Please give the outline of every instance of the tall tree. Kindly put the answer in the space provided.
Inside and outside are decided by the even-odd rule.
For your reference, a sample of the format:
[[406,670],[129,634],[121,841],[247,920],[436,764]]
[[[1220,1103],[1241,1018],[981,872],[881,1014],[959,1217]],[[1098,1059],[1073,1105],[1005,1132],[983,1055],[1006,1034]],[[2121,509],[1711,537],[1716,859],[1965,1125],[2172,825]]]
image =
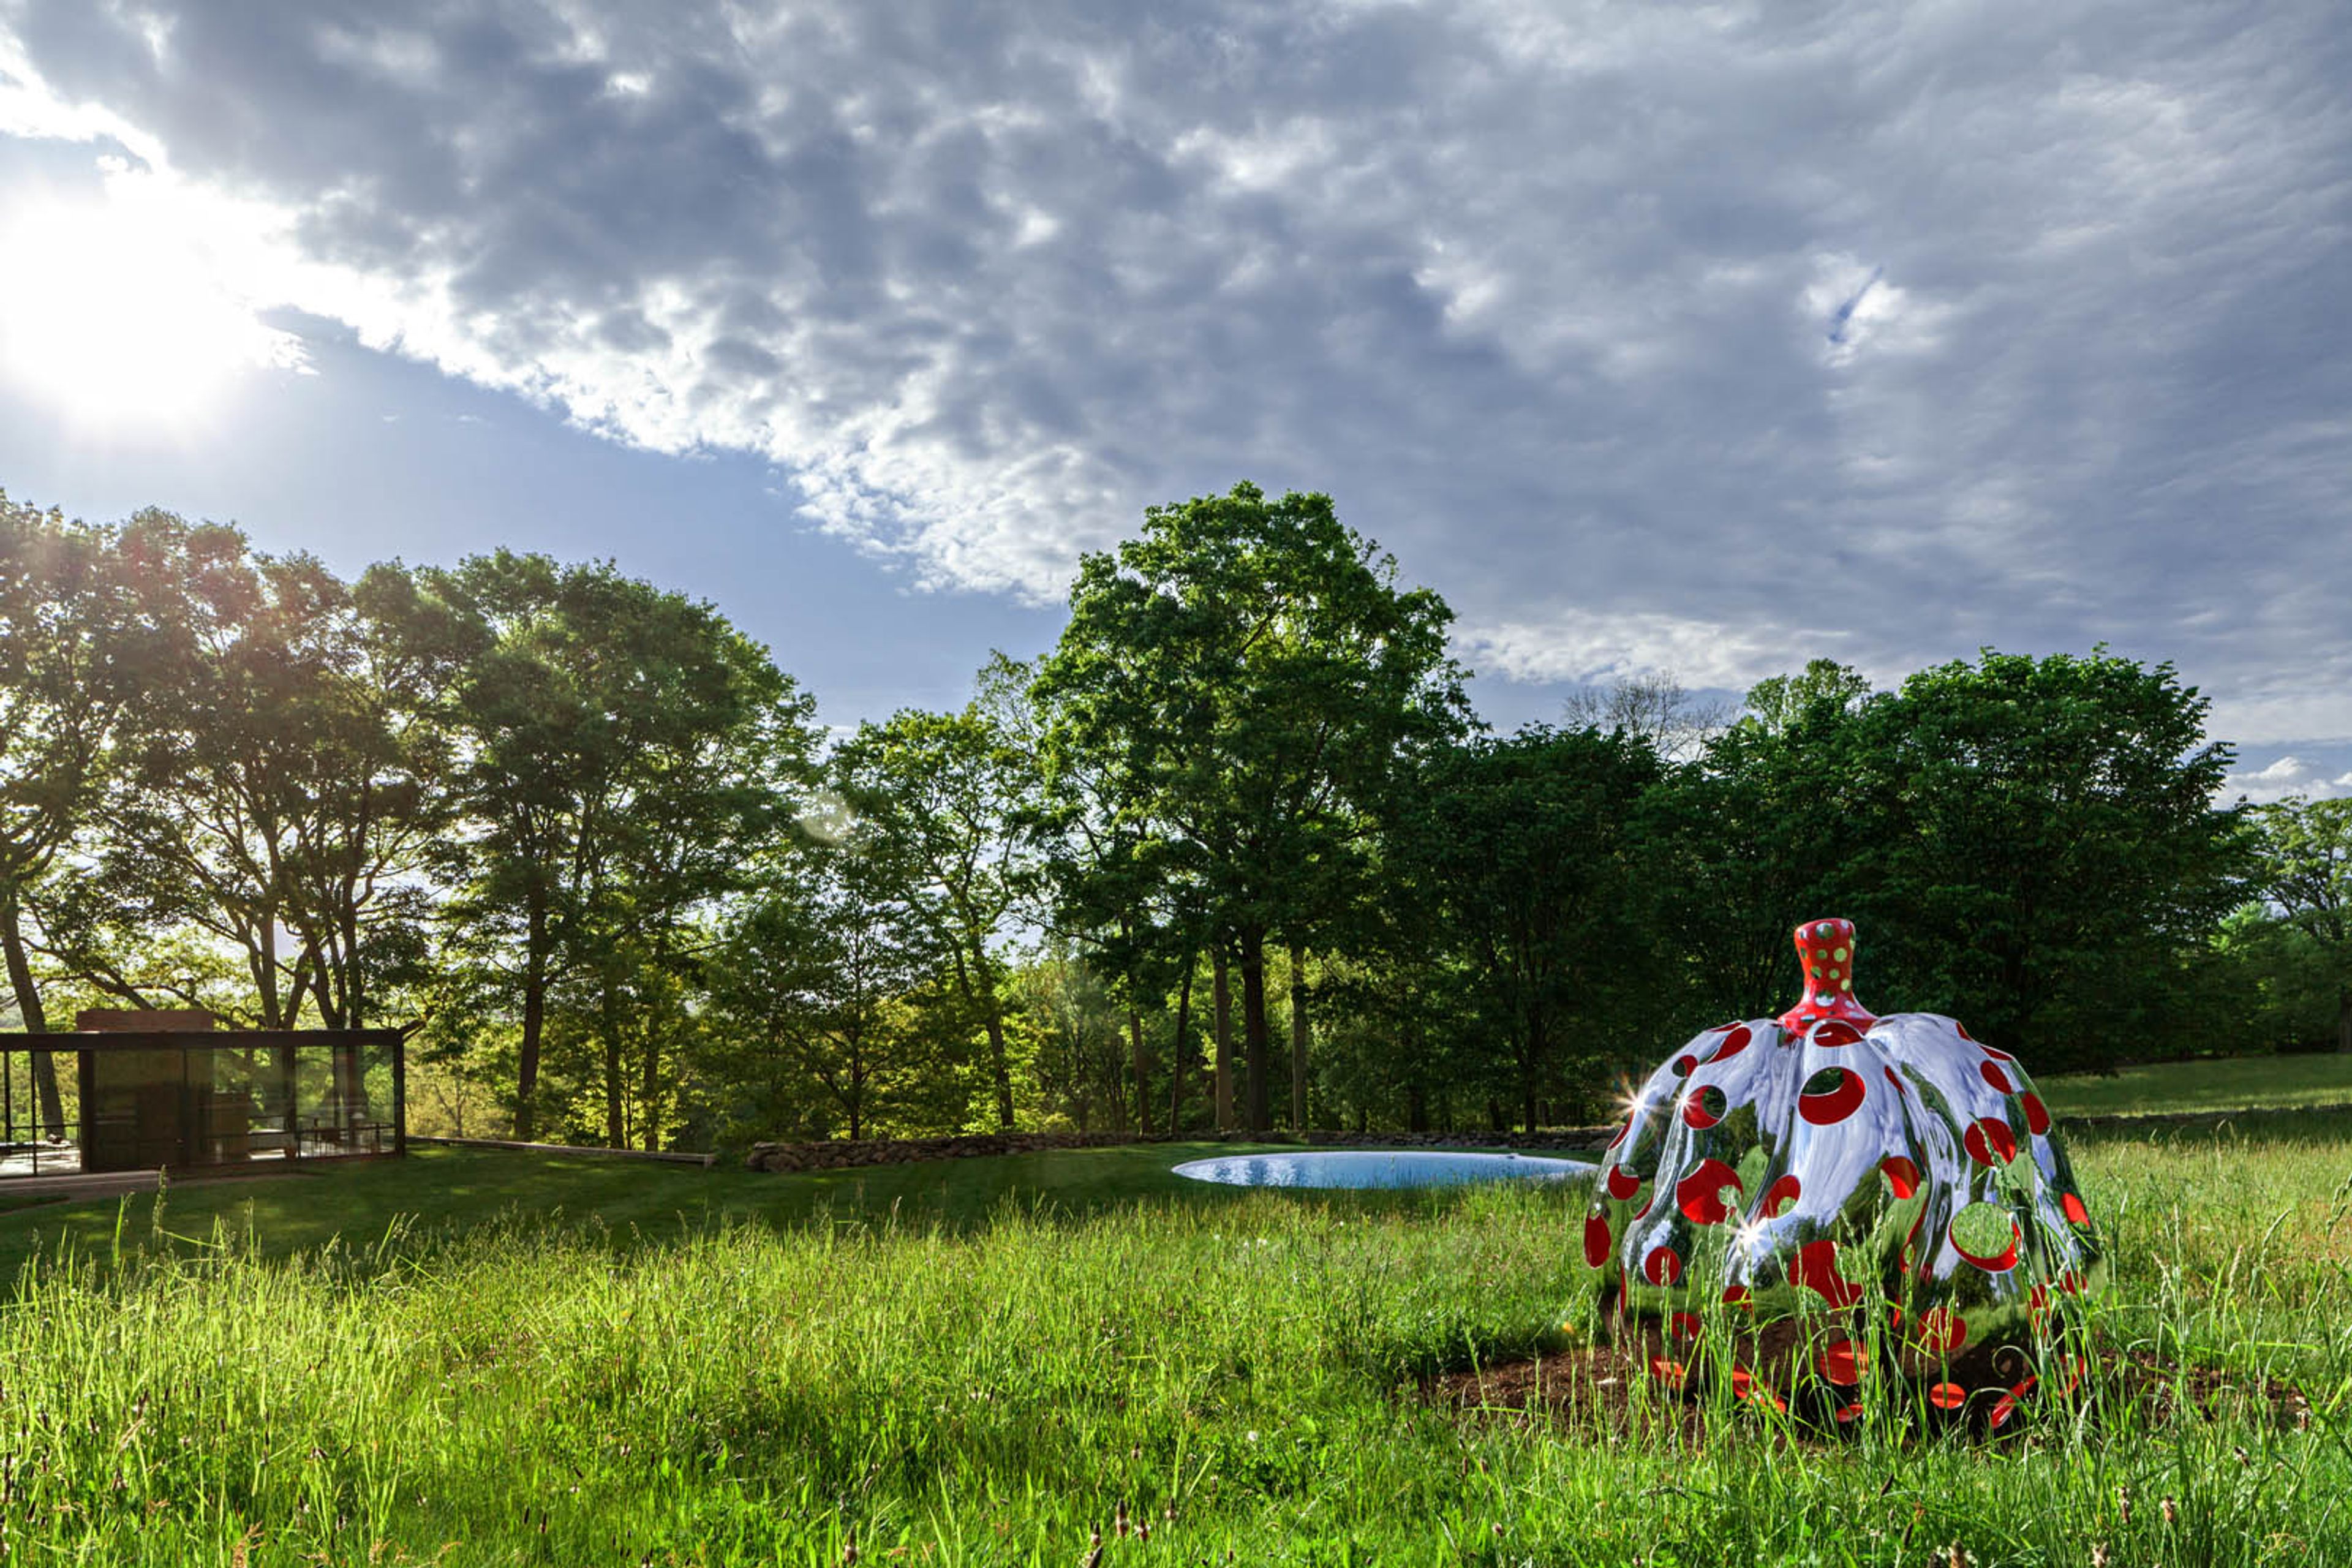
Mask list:
[[2333,982],[2336,999],[2336,1039],[2338,1051],[2352,1053],[2352,799],[2294,799],[2257,808],[2257,884],[2263,899],[2280,912],[2284,921],[2308,937]]
[[[125,552],[121,531],[87,526],[12,500],[0,490],[0,946],[14,1002],[27,1032],[47,1032],[47,1014],[29,955],[26,917],[35,891],[68,845],[93,826],[118,757],[121,728],[142,695],[162,686],[173,662],[174,620],[137,553]],[[40,1051],[32,1058],[42,1124],[55,1135],[63,1132],[63,1112],[51,1054]]]
[[1660,943],[1645,918],[1643,888],[1654,870],[1642,833],[1642,801],[1661,773],[1658,759],[1645,740],[1622,731],[1556,731],[1536,725],[1505,740],[1481,740],[1455,749],[1431,767],[1410,851],[1443,901],[1447,930],[1465,953],[1475,994],[1483,998],[1510,1054],[1510,1083],[1530,1131],[1555,1096],[1589,1107],[1604,1098],[1590,1074],[1563,1070],[1597,1061],[1609,1037],[1606,1021],[1639,1018],[1657,987]]
[[929,924],[907,899],[908,879],[890,860],[892,847],[877,833],[853,826],[839,843],[770,862],[763,888],[732,920],[712,971],[715,999],[725,1016],[757,1049],[734,1073],[771,1108],[793,1100],[794,1084],[811,1084],[818,1090],[816,1112],[803,1125],[819,1133],[840,1130],[853,1139],[874,1135],[878,1120],[912,1114],[919,1125],[939,1118],[939,1080],[954,1077],[932,1019],[949,964]]
[[[625,1141],[632,1100],[647,1100],[637,1130],[656,1138],[661,1083],[657,1040],[640,1026],[658,976],[691,957],[694,920],[742,876],[788,795],[804,781],[814,745],[812,703],[711,606],[624,576],[608,565],[572,565],[503,551],[417,574],[434,641],[458,660],[445,720],[463,745],[454,789],[471,830],[445,846],[444,870],[457,884],[446,913],[466,936],[460,949],[515,994],[521,1014],[514,1108],[517,1136],[530,1139],[550,1006],[564,981],[577,981],[593,995],[590,1030],[600,1041],[607,1141]],[[632,1054],[640,1068],[634,1094],[625,1076]]]
[[1362,891],[1372,834],[1415,750],[1450,735],[1465,722],[1466,707],[1444,641],[1450,614],[1433,592],[1396,587],[1394,563],[1338,521],[1328,496],[1292,493],[1272,502],[1246,482],[1225,495],[1148,510],[1141,536],[1082,562],[1071,595],[1071,619],[1034,688],[1047,715],[1048,777],[1076,765],[1099,773],[1115,815],[1201,889],[1215,931],[1230,934],[1241,973],[1248,1123],[1267,1128],[1271,1068],[1265,986],[1268,940],[1307,936]]
[[1013,1127],[1014,1105],[1005,1027],[1004,966],[998,952],[1012,917],[1034,888],[1033,837],[1038,781],[1031,757],[1013,743],[990,709],[977,702],[952,715],[904,710],[882,724],[865,724],[835,752],[830,768],[846,799],[888,843],[887,863],[900,868],[908,880],[900,894],[927,924],[938,947],[950,956],[958,993],[970,1016],[985,1037],[987,1068],[999,1127]]
[[2099,649],[2087,656],[1985,654],[1911,675],[1895,695],[1857,708],[1856,837],[1874,850],[1852,902],[1885,931],[1882,962],[1916,1005],[1966,1016],[1982,1037],[2004,1041],[2053,1071],[2166,1050],[2191,1014],[2183,982],[2221,919],[2246,898],[2248,829],[2241,811],[2213,805],[2233,753],[2204,734],[2207,701],[2164,664],[2148,667]]
[[[169,631],[171,653],[128,728],[100,840],[80,887],[57,891],[45,907],[51,947],[95,987],[139,1004],[165,999],[208,1005],[268,1027],[292,1027],[309,1009],[331,1027],[365,1023],[373,984],[413,957],[425,890],[416,884],[424,847],[438,826],[438,748],[398,665],[349,588],[311,557],[254,554],[236,531],[148,512],[124,530],[121,550],[143,575],[174,586],[145,595],[150,626]],[[190,982],[190,968],[153,963],[176,931],[233,957],[244,984],[227,994]]]

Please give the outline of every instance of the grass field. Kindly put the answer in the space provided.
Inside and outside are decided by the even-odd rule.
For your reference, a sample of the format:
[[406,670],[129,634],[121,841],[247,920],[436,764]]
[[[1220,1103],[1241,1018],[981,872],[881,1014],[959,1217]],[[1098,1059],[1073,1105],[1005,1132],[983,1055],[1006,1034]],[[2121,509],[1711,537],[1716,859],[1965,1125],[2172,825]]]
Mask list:
[[2352,1105],[2352,1055],[2327,1054],[2193,1061],[2124,1068],[2110,1076],[2083,1075],[2039,1079],[2038,1085],[2053,1110],[2062,1115],[2134,1114],[2154,1111],[2216,1111],[2252,1108],[2283,1109]]
[[[1622,1437],[1454,1418],[1414,1394],[1420,1375],[1563,1345],[1561,1318],[1591,1288],[1573,1240],[1580,1194],[1521,1189],[1364,1199],[1209,1191],[1166,1176],[1176,1150],[1108,1150],[805,1177],[449,1152],[333,1175],[182,1188],[151,1201],[0,1215],[0,1241],[26,1256],[0,1338],[0,1515],[10,1561],[135,1563],[768,1563],[871,1562],[1078,1563],[1101,1531],[1105,1563],[1921,1563],[1955,1543],[1984,1564],[2189,1563],[2352,1562],[2352,1117],[2245,1117],[2227,1130],[2077,1137],[2077,1166],[2117,1258],[2104,1330],[2174,1363],[2293,1377],[2315,1405],[2307,1429],[2281,1429],[2251,1405],[2168,1425],[2131,1413],[1996,1446],[1887,1421],[1845,1441],[1819,1442],[1720,1407],[1690,1436],[1664,1415]],[[1149,1542],[1116,1532],[1120,1507],[1154,1527]]]

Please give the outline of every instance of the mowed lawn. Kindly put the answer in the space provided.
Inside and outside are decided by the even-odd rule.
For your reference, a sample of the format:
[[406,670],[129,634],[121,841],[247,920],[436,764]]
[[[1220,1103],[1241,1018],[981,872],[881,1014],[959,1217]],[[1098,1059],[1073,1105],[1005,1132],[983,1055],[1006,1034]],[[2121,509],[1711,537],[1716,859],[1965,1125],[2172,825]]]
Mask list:
[[2126,1068],[2111,1075],[2084,1074],[2037,1079],[2037,1085],[2052,1110],[2059,1115],[2129,1114],[2221,1111],[2248,1108],[2283,1109],[2352,1105],[2352,1054],[2330,1054],[2204,1060]]
[[[1458,1415],[1420,1396],[1420,1378],[1505,1358],[1567,1351],[1596,1281],[1577,1245],[1582,1184],[1376,1196],[1217,1190],[1168,1173],[1194,1146],[1099,1150],[802,1176],[442,1149],[391,1164],[0,1215],[16,1282],[0,1334],[0,1506],[10,1562],[268,1563],[1338,1563],[1898,1564],[2148,1564],[2352,1563],[2352,1116],[2273,1111],[2211,1126],[2077,1132],[2076,1167],[2115,1261],[2096,1313],[2109,1346],[2220,1388],[2196,1418],[2115,1405],[2043,1415],[2028,1440],[1990,1443],[1888,1413],[1826,1438],[1717,1397],[1696,1421],[1645,1389],[1621,1431]],[[2300,1426],[2250,1392],[2263,1376],[2293,1382],[2310,1401]]]

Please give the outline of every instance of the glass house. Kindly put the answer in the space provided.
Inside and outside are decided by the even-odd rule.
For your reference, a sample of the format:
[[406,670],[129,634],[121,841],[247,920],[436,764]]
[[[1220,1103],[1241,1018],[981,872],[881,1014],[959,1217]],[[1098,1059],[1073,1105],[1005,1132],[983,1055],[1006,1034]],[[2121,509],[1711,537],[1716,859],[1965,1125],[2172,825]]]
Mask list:
[[82,1014],[75,1033],[0,1035],[0,1178],[137,1171],[255,1171],[271,1163],[405,1154],[404,1041],[401,1030],[212,1030],[207,1014]]

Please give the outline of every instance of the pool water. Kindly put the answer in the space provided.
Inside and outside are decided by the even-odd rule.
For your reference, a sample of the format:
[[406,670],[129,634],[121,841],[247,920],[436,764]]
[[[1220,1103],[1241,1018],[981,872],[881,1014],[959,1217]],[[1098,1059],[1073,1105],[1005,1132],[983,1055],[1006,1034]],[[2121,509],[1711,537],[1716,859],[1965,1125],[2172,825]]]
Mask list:
[[1559,1180],[1592,1173],[1598,1167],[1586,1162],[1515,1154],[1425,1151],[1356,1151],[1350,1150],[1230,1155],[1191,1162],[1174,1166],[1175,1174],[1196,1180],[1246,1186],[1303,1188],[1402,1189],[1455,1185],[1501,1180]]

